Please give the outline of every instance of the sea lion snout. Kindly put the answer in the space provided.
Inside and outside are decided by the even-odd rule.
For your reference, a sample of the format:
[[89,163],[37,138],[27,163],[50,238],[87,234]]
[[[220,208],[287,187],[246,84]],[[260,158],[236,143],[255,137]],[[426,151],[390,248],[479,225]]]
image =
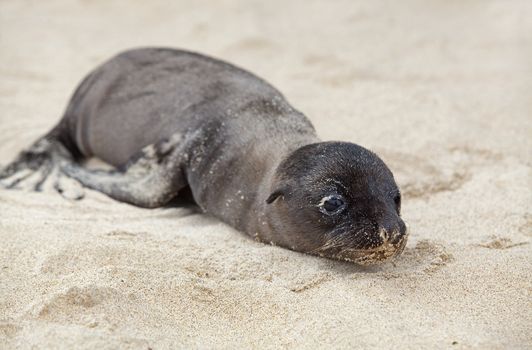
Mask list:
[[[337,256],[342,259],[354,262],[361,265],[369,265],[380,264],[388,261],[401,254],[406,246],[408,235],[408,228],[402,219],[398,218],[396,221],[388,221],[386,225],[381,225],[379,230],[373,233],[365,232],[361,234],[354,234],[354,237],[374,237],[374,239],[368,239],[368,242],[374,242],[368,247],[364,248],[350,247],[346,246]],[[360,239],[355,238],[355,242]]]
[[383,239],[383,243],[389,242],[391,244],[396,244],[400,242],[404,238],[407,233],[407,228],[405,222],[398,216],[393,217],[395,218],[390,218],[383,221],[381,225],[381,238]]

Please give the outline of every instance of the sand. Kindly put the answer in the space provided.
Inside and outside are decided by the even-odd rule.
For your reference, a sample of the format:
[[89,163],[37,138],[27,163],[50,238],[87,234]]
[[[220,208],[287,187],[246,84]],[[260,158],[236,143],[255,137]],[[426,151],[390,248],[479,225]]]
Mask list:
[[259,243],[188,206],[147,210],[116,202],[94,191],[80,202],[69,201],[52,192],[40,193],[0,190],[0,348],[116,349],[213,348],[485,348],[532,348],[532,211],[532,117],[532,5],[530,1],[304,1],[0,1],[0,164],[5,164],[58,121],[74,87],[91,68],[125,48],[153,45],[187,48],[223,58],[259,74],[279,88],[295,106],[309,116],[322,139],[354,141],[375,151],[391,166],[404,193],[403,217],[411,226],[411,236],[404,254],[392,263],[372,268],[312,257]]

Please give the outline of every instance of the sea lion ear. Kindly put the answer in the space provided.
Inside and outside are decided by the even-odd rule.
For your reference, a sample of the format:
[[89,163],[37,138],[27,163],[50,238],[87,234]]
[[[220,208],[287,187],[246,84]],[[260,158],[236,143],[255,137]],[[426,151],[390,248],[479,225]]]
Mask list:
[[284,196],[284,189],[280,189],[276,190],[272,193],[270,195],[266,200],[266,203],[269,204],[273,203],[278,197],[283,196]]

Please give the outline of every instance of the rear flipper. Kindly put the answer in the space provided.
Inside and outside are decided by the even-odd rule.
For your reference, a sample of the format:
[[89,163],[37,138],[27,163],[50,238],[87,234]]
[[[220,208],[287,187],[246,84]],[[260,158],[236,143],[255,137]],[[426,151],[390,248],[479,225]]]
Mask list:
[[0,170],[0,187],[11,189],[24,189],[36,191],[41,191],[48,186],[52,186],[65,197],[71,199],[81,199],[83,196],[83,189],[79,184],[62,176],[59,170],[60,163],[69,162],[74,162],[73,157],[69,150],[60,142],[53,138],[45,136],[34,143],[31,147],[26,150],[21,152],[16,159],[5,168]]
[[175,136],[169,139],[146,147],[137,154],[123,169],[110,171],[96,170],[87,169],[73,162],[61,162],[61,171],[67,175],[77,180],[85,186],[103,193],[116,200],[129,203],[140,207],[153,208],[162,206],[167,203],[177,195],[178,191],[187,186],[182,165],[186,158],[179,136]]

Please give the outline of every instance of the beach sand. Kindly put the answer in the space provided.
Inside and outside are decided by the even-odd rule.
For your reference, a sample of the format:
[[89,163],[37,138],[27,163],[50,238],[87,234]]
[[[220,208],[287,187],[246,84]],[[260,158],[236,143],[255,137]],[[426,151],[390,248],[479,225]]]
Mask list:
[[0,164],[6,164],[58,121],[74,88],[89,70],[124,49],[140,46],[169,46],[198,51],[230,61],[265,78],[284,93],[288,100],[311,119],[322,139],[356,142],[377,152],[391,167],[403,191],[403,215],[412,232],[404,255],[383,266],[365,267],[308,256],[257,242],[189,206],[147,210],[116,202],[91,190],[83,201],[68,201],[52,191],[41,193],[0,190],[0,349],[30,349],[297,348],[362,348],[499,349],[532,347],[532,157],[532,5],[530,1],[172,1],[45,1],[0,1]]

